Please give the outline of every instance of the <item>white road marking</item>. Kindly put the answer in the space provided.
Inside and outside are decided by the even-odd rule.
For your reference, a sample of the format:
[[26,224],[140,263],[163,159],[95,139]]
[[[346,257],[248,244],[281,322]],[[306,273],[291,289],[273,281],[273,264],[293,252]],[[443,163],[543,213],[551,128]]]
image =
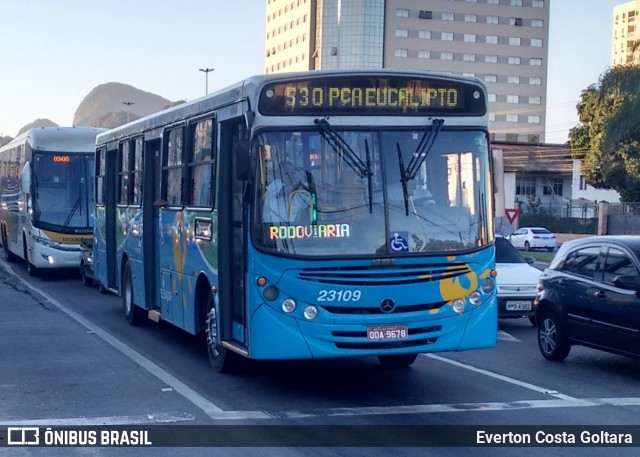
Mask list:
[[134,416],[89,417],[67,418],[54,418],[27,420],[9,421],[0,421],[0,426],[84,426],[89,426],[132,425],[143,425],[160,424],[192,421],[196,420],[195,416],[184,413],[159,413]]

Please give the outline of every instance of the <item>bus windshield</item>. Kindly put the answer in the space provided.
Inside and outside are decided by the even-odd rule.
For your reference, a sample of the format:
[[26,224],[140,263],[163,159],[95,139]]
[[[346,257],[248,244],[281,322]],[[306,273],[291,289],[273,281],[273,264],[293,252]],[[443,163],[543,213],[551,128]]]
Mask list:
[[254,234],[257,246],[286,255],[307,256],[403,256],[421,254],[447,254],[474,249],[489,243],[492,239],[493,223],[488,204],[491,198],[488,139],[485,130],[447,130],[440,121],[436,127],[428,126],[421,130],[334,130],[332,126],[314,131],[290,131],[264,132],[258,135],[256,147],[260,157],[257,175]]
[[67,228],[86,228],[93,225],[93,180],[90,175],[93,168],[94,157],[88,154],[71,154],[63,152],[59,153],[34,153],[34,194],[33,198],[34,224]]

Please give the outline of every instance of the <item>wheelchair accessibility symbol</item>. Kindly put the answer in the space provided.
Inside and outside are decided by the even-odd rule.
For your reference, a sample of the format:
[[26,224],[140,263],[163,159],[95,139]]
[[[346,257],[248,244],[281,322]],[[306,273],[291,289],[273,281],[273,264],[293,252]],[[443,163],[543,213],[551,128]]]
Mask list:
[[409,250],[408,243],[407,238],[408,240],[408,232],[394,232],[392,237],[389,239],[390,249],[394,252],[408,252]]

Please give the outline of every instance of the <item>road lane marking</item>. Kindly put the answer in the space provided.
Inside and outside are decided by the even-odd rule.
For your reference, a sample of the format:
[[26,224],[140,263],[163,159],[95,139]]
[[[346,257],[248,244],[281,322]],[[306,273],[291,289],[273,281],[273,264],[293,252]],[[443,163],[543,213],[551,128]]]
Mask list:
[[[140,366],[172,388],[178,393],[201,410],[211,418],[218,418],[226,412],[218,406],[141,354],[136,351],[108,332],[67,307],[44,291],[33,285],[21,277],[9,266],[2,262],[6,270],[17,277],[19,281],[34,292],[39,294],[71,318],[103,340]],[[253,419],[263,419],[271,417],[262,411],[248,411],[244,412]]]
[[144,425],[174,423],[193,421],[196,419],[193,415],[185,413],[158,413],[133,416],[88,417],[68,418],[56,418],[25,420],[9,421],[0,421],[0,427],[9,426],[100,426],[129,425]]

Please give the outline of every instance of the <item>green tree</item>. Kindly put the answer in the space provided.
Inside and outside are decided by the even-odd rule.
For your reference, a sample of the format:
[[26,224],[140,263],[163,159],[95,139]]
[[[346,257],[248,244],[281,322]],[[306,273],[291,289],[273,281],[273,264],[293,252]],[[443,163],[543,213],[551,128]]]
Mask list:
[[614,189],[620,194],[622,202],[640,201],[640,66],[631,64],[611,68],[602,75],[598,84],[590,86],[582,92],[581,101],[577,106],[580,124],[569,131],[569,141],[573,158],[583,159],[583,172],[588,183],[597,188]]

